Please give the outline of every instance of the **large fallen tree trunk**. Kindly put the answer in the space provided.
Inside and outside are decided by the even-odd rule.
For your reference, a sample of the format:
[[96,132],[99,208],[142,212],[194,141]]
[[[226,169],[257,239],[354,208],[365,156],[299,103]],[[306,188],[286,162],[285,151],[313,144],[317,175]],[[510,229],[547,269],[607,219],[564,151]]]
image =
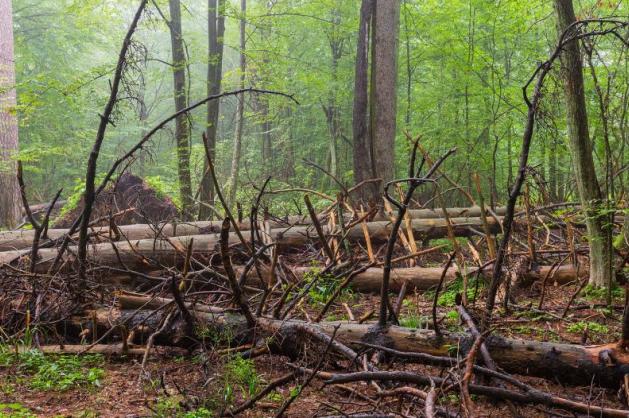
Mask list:
[[[266,318],[257,318],[257,330],[248,329],[245,318],[238,314],[217,314],[193,311],[196,319],[207,333],[233,339],[240,344],[254,337],[272,336],[284,354],[295,355],[304,337],[299,330],[311,330],[313,334],[322,333],[331,336],[338,325],[335,340],[359,350],[363,343],[379,344],[404,352],[426,353],[437,356],[462,356],[472,345],[475,338],[466,334],[442,332],[441,337],[436,337],[433,330],[415,329],[391,326],[383,330],[372,324],[361,324],[345,322],[332,322],[310,323],[298,320],[277,320]],[[590,384],[616,388],[629,372],[629,355],[616,344],[590,346],[512,339],[493,335],[487,338],[484,343],[499,367],[510,373],[550,378],[565,384]],[[107,309],[99,309],[86,315],[85,324],[96,323],[101,327],[124,326],[130,331],[137,327],[146,335],[152,333],[161,322],[162,312],[142,311],[122,311]],[[174,321],[172,326],[163,332],[156,343],[169,344],[182,340],[183,321]]]
[[[124,266],[134,270],[142,270],[176,266],[183,262],[187,246],[192,245],[192,255],[205,255],[215,252],[219,239],[219,234],[211,233],[202,235],[190,235],[149,239],[127,240],[121,242],[93,244],[89,246],[88,259],[91,263],[103,266],[118,267]],[[273,229],[268,238],[277,244],[281,250],[299,248],[311,241],[317,235],[311,225],[279,229]],[[412,220],[412,228],[416,239],[440,238],[446,236],[448,228],[445,219]],[[392,223],[385,221],[366,223],[371,241],[383,242],[388,239]],[[470,228],[480,228],[480,220],[476,218],[453,218],[451,220],[455,236],[467,236],[471,234]],[[44,248],[39,251],[41,259],[37,266],[37,271],[46,271],[50,263],[57,255],[57,250]],[[8,263],[30,252],[24,250],[0,252],[0,265]],[[362,241],[365,237],[361,224],[347,230],[347,238],[352,241]],[[64,256],[67,266],[73,265],[75,248],[71,247]],[[240,243],[236,234],[232,233],[229,237],[229,245]],[[246,240],[250,240],[250,231],[242,231],[243,236]],[[493,231],[497,232],[498,224],[494,221],[490,221]],[[327,228],[323,228],[326,234],[332,232]]]
[[[109,227],[91,227],[92,241],[126,239],[130,240],[153,239],[157,237],[165,237],[198,235],[219,232],[222,221],[200,221],[185,223],[168,223],[157,225],[143,224],[125,225],[119,226],[111,234]],[[31,246],[35,234],[33,230],[0,231],[0,251],[7,251],[25,249]],[[441,238],[447,236],[446,220],[435,216],[422,219],[418,217],[413,222],[413,227],[421,238]],[[470,217],[452,217],[451,220],[455,227],[455,235],[466,236],[470,234],[469,226],[475,229],[482,228],[480,217],[468,216]],[[291,217],[286,222],[279,220],[268,221],[270,229],[284,229],[291,226],[302,229],[307,228],[311,224],[311,220],[304,217]],[[375,230],[372,239],[385,241],[387,237],[382,237],[382,229],[390,221],[381,219],[368,223],[370,230]],[[55,240],[64,236],[70,231],[67,229],[50,229],[47,234],[49,239]],[[490,218],[489,221],[493,232],[498,232],[499,226],[494,219]],[[246,231],[250,229],[250,223],[244,222],[239,225],[239,230]],[[452,213],[460,213],[456,207]],[[349,232],[353,236],[357,235],[353,230]],[[356,232],[360,232],[360,228],[356,228]],[[311,231],[310,235],[314,235],[315,231]]]
[[[391,271],[389,288],[393,292],[399,292],[405,283],[408,291],[435,289],[439,282],[443,271],[443,267],[413,267],[409,268],[396,268]],[[573,265],[551,266],[547,265],[543,266],[537,265],[528,270],[519,273],[519,278],[522,285],[529,284],[534,281],[542,281],[546,279],[548,284],[564,284],[573,282],[588,275],[588,270],[583,267],[579,269],[577,278],[577,270]],[[383,268],[370,268],[365,271],[357,274],[352,279],[350,287],[361,292],[380,292],[383,273]],[[449,283],[455,279],[460,269],[456,266],[451,266],[445,274],[445,284]],[[297,266],[290,269],[298,277],[302,277],[313,268]],[[252,284],[259,281],[258,270],[251,269],[248,273],[248,283]],[[259,271],[267,283],[271,282],[271,271],[262,267]],[[473,275],[477,273],[477,268],[467,269],[467,275]],[[243,271],[243,267],[235,268],[239,274]],[[482,274],[488,274],[491,270],[485,270]]]

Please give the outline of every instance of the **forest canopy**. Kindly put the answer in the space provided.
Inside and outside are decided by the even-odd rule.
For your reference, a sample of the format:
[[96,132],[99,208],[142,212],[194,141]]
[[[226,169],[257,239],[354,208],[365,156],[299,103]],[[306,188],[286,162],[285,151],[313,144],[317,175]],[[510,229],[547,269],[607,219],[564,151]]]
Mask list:
[[[410,146],[403,132],[422,136],[422,146],[436,156],[455,145],[459,152],[446,163],[455,180],[475,193],[470,174],[477,173],[493,201],[501,201],[513,182],[526,110],[521,88],[557,40],[551,1],[410,1],[401,3],[399,29],[395,174],[404,174]],[[246,13],[246,60],[245,85],[293,94],[299,105],[280,97],[245,97],[240,196],[251,198],[266,175],[273,174],[271,188],[304,187],[333,193],[337,185],[319,170],[304,163],[304,159],[322,166],[347,184],[352,184],[352,106],[359,7],[355,1],[310,0],[306,1],[249,1]],[[67,196],[84,181],[84,164],[98,127],[98,117],[109,94],[109,83],[119,46],[136,5],[126,1],[14,1],[15,53],[21,158],[34,201],[48,201],[61,186]],[[144,131],[173,112],[171,44],[167,25],[156,9],[151,7],[136,33],[126,83],[101,152],[99,172],[106,170],[111,162],[136,143]],[[529,165],[546,181],[547,191],[557,202],[576,197],[575,185],[572,181],[560,84],[554,71],[546,84]],[[615,179],[620,191],[627,184],[626,155],[626,54],[611,37],[596,40],[591,61],[607,100],[613,172],[624,171]],[[185,0],[181,6],[182,35],[185,46],[186,100],[193,102],[206,96],[207,86],[207,3]],[[129,170],[154,182],[179,203],[174,125],[165,127],[147,145]],[[227,1],[224,6],[225,24],[222,88],[225,92],[239,87],[239,3]],[[221,99],[216,148],[216,170],[222,184],[227,185],[232,161],[232,145],[237,122],[237,97]],[[195,191],[202,177],[204,156],[201,135],[207,126],[204,108],[190,113],[190,170]],[[592,77],[586,77],[586,95],[597,168],[604,172],[605,149],[600,111]],[[624,13],[623,2],[580,1],[576,3],[579,19]],[[449,205],[466,205],[465,197],[449,192]],[[293,210],[281,196],[274,203]],[[168,3],[161,1],[161,12],[168,14]],[[334,113],[333,127],[328,121],[329,112]]]

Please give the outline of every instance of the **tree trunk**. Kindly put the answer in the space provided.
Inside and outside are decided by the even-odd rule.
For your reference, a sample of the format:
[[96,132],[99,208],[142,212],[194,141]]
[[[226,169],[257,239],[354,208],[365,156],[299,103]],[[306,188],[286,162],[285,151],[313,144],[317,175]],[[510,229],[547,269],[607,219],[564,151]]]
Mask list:
[[[235,206],[236,193],[238,185],[238,179],[240,167],[241,150],[244,121],[244,93],[238,97],[237,108],[237,119],[234,139],[232,160],[229,190],[229,205]],[[241,0],[240,35],[240,89],[244,88],[245,83],[246,63],[246,58],[245,54],[246,50],[246,0]]]
[[[213,253],[219,242],[219,233],[205,231],[197,235],[185,235],[198,233],[198,227],[193,223],[189,224],[165,225],[159,237],[149,225],[136,231],[126,230],[127,239],[116,244],[115,250],[109,242],[90,244],[87,250],[89,261],[103,266],[118,267],[122,265],[133,270],[143,271],[155,269],[155,265],[146,261],[151,260],[166,266],[177,266],[183,261],[187,247],[191,244],[194,255],[205,255]],[[289,229],[283,228],[271,229],[269,238],[275,242],[281,251],[289,251],[301,248],[312,240],[317,234],[312,225],[294,227]],[[429,240],[448,236],[448,223],[443,219],[412,220],[411,226],[415,240]],[[392,226],[391,221],[379,221],[366,223],[370,239],[375,243],[382,243],[387,241],[391,232]],[[455,236],[472,236],[471,228],[478,229],[483,226],[479,218],[451,218],[452,229]],[[38,251],[41,258],[37,271],[47,271],[49,265],[58,253],[57,249],[43,248]],[[0,252],[0,265],[12,262],[17,257],[30,254],[30,250]],[[366,239],[361,224],[347,230],[347,239],[354,242]],[[67,268],[72,266],[76,247],[70,247],[65,256]],[[488,219],[492,233],[497,233],[501,227],[492,218]],[[229,237],[229,245],[240,244],[240,239],[233,232]],[[250,240],[250,231],[241,231],[244,239]],[[332,232],[327,226],[323,228],[325,235]]]
[[[592,146],[589,134],[584,88],[582,61],[578,42],[574,41],[567,44],[561,56],[561,70],[564,87],[569,143],[572,156],[577,187],[583,210],[586,214],[586,223],[590,247],[590,284],[599,287],[610,286],[612,277],[611,248],[611,232],[608,227],[604,226],[606,216],[602,212],[604,205],[598,181],[596,176],[592,152]],[[572,0],[554,0],[555,9],[558,20],[558,33],[562,34],[576,19],[573,7]]]
[[[369,203],[378,204],[384,184],[395,177],[395,148],[396,118],[397,46],[397,37],[399,26],[400,0],[387,1],[363,0],[361,8],[355,71],[355,92],[353,121],[354,175],[356,185],[367,179],[383,179],[379,187],[374,183],[361,187],[358,198]],[[369,39],[371,31],[371,61],[369,64]],[[369,67],[371,67],[370,79],[368,80]]]
[[[222,221],[200,221],[177,224],[164,224],[159,232],[164,236],[172,236],[193,235],[218,232]],[[16,231],[0,231],[0,252],[29,248],[32,244],[35,230],[18,230]],[[146,224],[117,225],[117,229],[122,236],[130,240],[154,238],[156,235],[154,226]],[[429,209],[421,209],[419,210],[410,210],[409,215],[411,219],[417,220],[416,224],[422,224],[422,219],[424,225],[442,225],[445,221],[442,212]],[[471,226],[482,225],[478,212],[472,208],[468,211],[463,208],[447,208],[449,218],[459,223],[464,222]],[[285,228],[289,225],[299,226],[310,225],[312,221],[309,216],[296,216],[287,217],[286,222],[269,220],[270,229]],[[89,231],[93,236],[92,241],[99,241],[99,239],[108,239],[110,232],[109,227],[92,227]],[[70,229],[50,229],[47,236],[51,239],[59,239],[68,233]],[[251,226],[249,222],[245,222],[239,225],[240,230],[249,230]],[[505,212],[504,207],[498,207],[495,212],[501,217]],[[388,221],[386,217],[376,216],[372,221]],[[495,223],[493,218],[488,218],[491,223]],[[325,219],[319,218],[322,223]]]
[[[225,28],[224,24],[225,20],[224,14],[225,0],[208,0],[208,59],[207,92],[208,96],[220,93],[222,78],[223,48],[224,44],[223,40]],[[206,220],[212,218],[213,211],[202,203],[214,206],[214,186],[208,166],[208,161],[204,162],[204,174],[201,183],[200,195],[199,220]],[[217,135],[219,114],[219,100],[208,101],[207,107],[206,134],[208,141],[209,152],[212,159],[215,159],[215,151]]]
[[12,7],[11,0],[0,0],[0,227],[14,228],[20,219],[21,210],[19,188],[16,177],[16,161],[13,159],[18,150],[18,120],[15,112],[16,102],[13,33]]
[[[396,268],[391,271],[389,287],[390,292],[399,292],[405,284],[408,291],[424,291],[436,288],[440,281],[443,271],[443,267],[413,267],[409,268]],[[580,269],[577,276],[577,269],[571,265],[563,265],[556,268],[552,266],[534,266],[530,269],[522,272],[518,272],[518,283],[520,287],[528,286],[537,281],[542,281],[549,274],[548,283],[552,284],[556,283],[560,285],[577,281],[577,279],[587,275],[587,270]],[[349,286],[356,291],[364,293],[380,293],[383,274],[383,268],[370,268],[365,271],[354,276]],[[455,280],[460,272],[458,266],[451,266],[445,274],[445,285]],[[299,278],[312,271],[312,267],[292,267],[291,271]],[[253,285],[259,281],[258,272],[252,269],[248,274],[248,283]],[[271,285],[270,281],[272,277],[268,268],[261,268],[262,279]],[[477,272],[477,268],[468,268],[465,273],[472,278]],[[492,272],[489,270],[483,270],[483,276]],[[238,274],[242,273],[242,267],[236,268]]]
[[397,39],[399,23],[400,4],[399,0],[391,1],[376,1],[374,12],[372,55],[373,59],[371,68],[372,76],[371,96],[373,100],[371,104],[372,150],[374,172],[373,177],[383,178],[379,192],[381,192],[385,183],[395,178],[395,145],[397,106],[397,94],[396,90],[397,76]]
[[[186,58],[182,33],[181,10],[180,0],[169,0],[170,16],[170,20],[168,24],[170,30],[174,86],[174,98],[176,111],[181,111],[187,107],[186,79]],[[178,177],[183,216],[186,221],[192,219],[193,202],[190,169],[190,133],[188,121],[188,115],[182,114],[176,118],[175,136],[176,138],[178,165]]]
[[[372,159],[371,141],[369,129],[369,117],[368,113],[369,103],[368,86],[369,60],[370,30],[374,5],[374,0],[362,0],[359,25],[355,69],[353,116],[352,126],[353,132],[353,158],[354,182],[358,184],[372,177],[371,163]],[[377,195],[377,188],[373,183],[366,185],[359,189],[357,195],[359,199],[367,202]]]
[[[389,348],[405,352],[421,353],[450,357],[464,356],[475,340],[470,334],[443,332],[441,336],[436,336],[433,330],[390,326],[380,332],[374,332],[374,323],[361,324],[343,321],[311,323],[294,319],[274,319],[258,316],[254,330],[248,327],[244,316],[234,313],[219,314],[192,310],[193,315],[216,335],[228,335],[236,345],[263,336],[273,336],[273,347],[290,356],[296,355],[305,348],[301,345],[309,340],[308,335],[324,333],[331,336],[336,330],[336,341],[355,349],[363,349],[361,342],[380,344],[384,341]],[[510,373],[548,378],[566,384],[589,385],[618,388],[629,366],[629,357],[617,344],[589,346],[516,339],[492,335],[485,340],[485,345],[498,366]],[[136,329],[138,337],[147,337],[161,325],[164,311],[140,310],[100,309],[86,312],[81,318],[73,317],[73,324],[83,324],[83,328],[94,323],[106,329],[122,324],[131,329]],[[168,345],[184,343],[182,339],[184,322],[179,320],[161,333],[155,343]],[[302,330],[312,330],[309,334]]]

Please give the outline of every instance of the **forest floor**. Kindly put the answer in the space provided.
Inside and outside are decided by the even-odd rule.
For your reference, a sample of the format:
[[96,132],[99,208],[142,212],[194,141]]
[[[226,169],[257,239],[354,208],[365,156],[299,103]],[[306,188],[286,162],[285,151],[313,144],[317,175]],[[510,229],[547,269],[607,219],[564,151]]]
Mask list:
[[[271,381],[292,371],[289,358],[273,355],[263,355],[251,361],[234,356],[220,356],[213,352],[184,352],[159,349],[151,357],[147,366],[148,378],[138,380],[142,370],[139,358],[95,357],[93,364],[80,364],[69,372],[64,372],[64,364],[57,364],[52,360],[34,373],[28,358],[20,357],[21,361],[7,361],[11,354],[5,352],[0,358],[0,417],[185,417],[189,418],[216,416],[216,410],[240,404]],[[515,294],[519,304],[506,313],[501,309],[494,322],[496,334],[532,340],[592,344],[619,340],[622,311],[596,308],[592,305],[604,302],[604,294],[586,290],[573,302],[572,307],[565,319],[561,319],[562,312],[576,288],[575,284],[547,288],[543,307],[539,311],[540,285],[536,284]],[[325,386],[321,380],[315,379],[289,408],[285,416],[292,417],[340,415],[382,409],[396,412],[397,416],[415,416],[413,398],[402,395],[379,399],[373,387],[365,383]],[[563,386],[550,380],[523,376],[517,376],[521,380],[545,392],[563,396],[589,404],[617,408],[624,408],[616,391],[594,387]],[[430,314],[434,292],[426,292],[407,296],[400,314],[401,326],[425,328],[430,322]],[[280,406],[297,388],[288,384],[272,392],[248,411],[236,416],[249,417],[273,417]],[[454,304],[454,296],[459,290],[456,282],[439,297],[439,311],[444,329],[463,331]],[[513,416],[513,411],[502,401],[497,403],[482,397],[472,396],[478,416],[499,417]],[[377,296],[346,292],[342,299],[357,317],[378,305]],[[443,369],[395,361],[377,365],[382,370],[429,371],[431,375],[443,374]],[[575,416],[559,410],[551,411],[541,406],[516,406],[519,415],[528,417]],[[440,398],[439,406],[456,415],[461,411],[458,394]],[[328,320],[347,318],[347,311],[338,305],[328,316]],[[624,305],[622,291],[618,289],[613,292],[615,305]],[[471,301],[468,307],[472,314],[477,311]],[[306,306],[317,313],[321,306]],[[86,377],[91,370],[96,377]]]

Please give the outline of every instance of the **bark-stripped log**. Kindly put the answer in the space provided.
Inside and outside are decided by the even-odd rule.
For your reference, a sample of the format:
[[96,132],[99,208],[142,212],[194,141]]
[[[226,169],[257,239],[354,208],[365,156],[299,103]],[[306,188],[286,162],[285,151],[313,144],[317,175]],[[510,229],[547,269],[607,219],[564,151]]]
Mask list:
[[[219,242],[219,234],[212,233],[203,235],[186,235],[167,238],[130,240],[115,243],[115,251],[112,243],[102,243],[89,245],[88,260],[92,263],[104,266],[119,267],[123,264],[130,269],[137,270],[155,269],[161,266],[176,266],[182,263],[186,248],[191,242],[194,255],[208,254],[217,251],[216,247]],[[296,227],[271,230],[270,239],[277,243],[278,247],[285,250],[302,247],[317,236],[312,226],[300,226]],[[446,220],[436,219],[427,220],[412,220],[412,226],[416,239],[440,238],[447,234]],[[385,221],[367,223],[369,234],[373,242],[382,242],[388,239],[392,223]],[[470,228],[480,228],[480,218],[452,218],[452,223],[456,236],[467,236],[471,234]],[[38,271],[46,271],[50,263],[57,254],[57,249],[41,249],[39,253],[41,260],[37,266]],[[11,262],[21,255],[26,255],[28,250],[0,252],[0,265]],[[348,229],[347,238],[352,241],[360,241],[365,239],[361,224]],[[69,247],[70,251],[64,255],[69,265],[74,263],[73,254],[77,248]],[[229,235],[229,245],[239,243],[237,236],[233,233]],[[491,224],[495,233],[500,226],[493,220]],[[243,235],[246,240],[250,240],[250,231],[243,231]],[[182,225],[178,225],[174,233],[178,234]],[[323,228],[326,234],[332,232],[327,228]]]
[[[153,239],[157,236],[168,237],[219,233],[222,221],[198,221],[200,222],[176,223],[168,223],[157,225],[142,224],[124,225],[116,227],[121,235],[118,239],[117,233],[111,234],[116,240],[125,238],[130,240]],[[0,231],[0,251],[9,251],[30,248],[34,235],[34,230]],[[419,229],[428,229],[433,224],[439,231],[446,221],[437,216],[438,212],[430,209],[417,210],[419,216],[412,216],[417,222]],[[271,229],[277,229],[286,228],[292,225],[296,227],[304,228],[312,223],[310,218],[302,216],[290,216],[286,221],[280,220],[272,220],[268,222]],[[471,215],[467,215],[466,208],[452,208],[448,210],[454,215],[461,214],[452,219],[477,229],[482,225],[479,217],[473,215],[475,208],[469,208]],[[89,230],[93,236],[92,241],[108,241],[110,237],[109,227],[94,227]],[[48,237],[54,240],[64,236],[70,231],[67,229],[49,229]],[[240,230],[245,231],[250,229],[250,223],[244,222],[238,225]],[[440,238],[446,235],[443,232],[434,232],[435,236],[428,234],[428,238]],[[389,219],[375,219],[376,224],[387,223]],[[493,219],[492,231],[497,233],[498,227]],[[467,235],[470,231],[462,231]]]
[[[343,321],[312,323],[296,320],[276,320],[258,317],[257,330],[248,330],[244,316],[236,314],[217,314],[194,312],[198,320],[204,324],[205,332],[236,339],[239,344],[250,337],[260,338],[264,334],[274,337],[275,341],[283,341],[281,349],[296,349],[295,339],[298,335],[297,329],[305,328],[331,335],[337,325],[336,341],[357,349],[362,347],[356,342],[368,342],[387,346],[400,351],[426,353],[438,356],[453,356],[453,347],[465,351],[473,345],[474,338],[465,334],[445,333],[438,339],[432,330],[415,329],[391,326],[384,330],[379,329],[373,324],[360,324]],[[514,339],[492,335],[485,340],[486,347],[499,367],[510,373],[550,378],[565,384],[601,385],[607,387],[617,387],[629,370],[629,355],[615,344],[588,346]],[[161,313],[151,315],[150,311],[143,312],[101,309],[87,314],[84,322],[96,321],[100,326],[109,327],[123,324],[130,330],[140,324],[144,333],[151,333],[154,327],[159,325]],[[160,342],[166,344],[177,342],[177,336],[182,334],[183,321],[175,321],[173,327],[162,334]]]
[[[399,268],[391,270],[390,287],[391,292],[399,292],[405,282],[409,291],[420,290],[427,290],[435,288],[440,280],[443,269],[442,267],[413,267],[411,268]],[[538,265],[519,274],[522,285],[529,284],[534,281],[542,281],[552,268],[554,272],[549,275],[547,283],[567,284],[577,280],[577,270],[571,265],[563,265],[556,268],[552,266],[542,266]],[[376,293],[380,291],[383,269],[379,268],[369,268],[364,272],[357,274],[349,286],[359,292],[372,292]],[[446,271],[445,283],[450,282],[456,278],[458,267],[454,266]],[[301,266],[290,269],[299,278],[313,269]],[[252,284],[259,280],[257,271],[251,269],[248,274],[248,283]],[[269,281],[271,276],[267,269],[260,269],[263,280]],[[587,276],[587,268],[581,267],[579,271],[579,278]],[[476,274],[477,269],[468,269],[468,275]],[[237,268],[238,273],[242,272],[242,267]],[[490,270],[485,270],[482,274],[488,274]]]

